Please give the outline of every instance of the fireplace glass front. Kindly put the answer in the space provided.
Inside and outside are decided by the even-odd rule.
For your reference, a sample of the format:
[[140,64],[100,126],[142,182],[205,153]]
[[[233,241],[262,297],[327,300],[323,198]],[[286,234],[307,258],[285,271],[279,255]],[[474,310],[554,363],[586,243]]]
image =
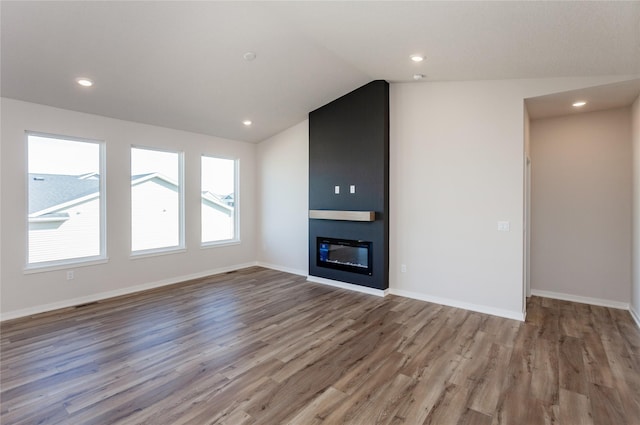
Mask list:
[[319,237],[317,237],[317,266],[330,268],[357,273],[371,275],[372,273],[372,242]]

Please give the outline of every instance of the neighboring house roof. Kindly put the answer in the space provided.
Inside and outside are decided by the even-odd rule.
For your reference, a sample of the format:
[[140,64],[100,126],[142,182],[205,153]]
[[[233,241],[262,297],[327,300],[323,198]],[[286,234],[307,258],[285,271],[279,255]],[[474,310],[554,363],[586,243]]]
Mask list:
[[220,199],[228,205],[233,205],[234,201],[234,193],[230,193],[232,194],[222,195],[218,195],[219,200]]
[[46,174],[28,174],[29,181],[28,183],[29,189],[29,215],[50,209],[53,206],[65,204],[71,201],[97,193],[99,189],[99,178],[96,174],[89,177],[85,175],[74,176],[70,175]]
[[[76,175],[43,174],[29,173],[29,216],[33,218],[38,217],[56,218],[64,219],[65,214],[60,214],[59,211],[67,207],[96,197],[99,192],[99,175],[95,173]],[[177,182],[159,173],[148,173],[131,176],[131,185],[137,185],[147,181],[156,179],[177,187]],[[218,196],[209,192],[202,192],[202,199],[219,209],[230,212],[234,210]]]
[[153,173],[139,174],[131,177],[132,185],[136,185],[148,180],[156,179],[156,178],[164,181],[176,187],[179,183],[174,180],[158,172]]
[[228,203],[221,200],[219,196],[212,193],[208,191],[201,192],[202,200],[206,202],[213,207],[221,211],[225,212],[229,214],[233,211],[233,207],[228,204]]

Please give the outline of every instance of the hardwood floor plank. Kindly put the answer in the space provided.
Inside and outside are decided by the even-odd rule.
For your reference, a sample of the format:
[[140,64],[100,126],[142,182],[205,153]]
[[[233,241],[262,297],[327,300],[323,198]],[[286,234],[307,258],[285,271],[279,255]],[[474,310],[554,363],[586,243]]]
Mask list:
[[508,364],[512,351],[511,347],[502,346],[494,343],[487,357],[487,362],[483,369],[479,370],[471,376],[468,382],[470,390],[469,400],[467,406],[475,412],[481,413],[490,417],[494,413],[502,392],[502,385],[508,370],[503,366]]
[[546,402],[552,405],[558,404],[559,394],[559,352],[558,345],[545,338],[539,338],[536,342],[533,363],[533,368],[531,380],[531,396],[538,399]]
[[203,405],[203,401],[213,393],[217,391],[229,384],[229,380],[221,375],[215,374],[189,384],[188,397],[178,398],[169,397],[163,402],[148,407],[135,412],[118,422],[122,424],[142,424],[165,423],[176,423],[187,418],[189,414],[194,414],[200,411]]
[[535,373],[533,366],[537,342],[540,334],[540,326],[524,324],[520,328],[515,340],[512,353],[506,369],[506,375],[502,384],[502,390],[493,417],[492,425],[525,424],[527,420],[530,398],[530,389]]
[[[412,356],[410,355],[407,362],[403,366],[399,373],[415,378],[420,378],[424,373],[424,369],[432,368],[434,363],[440,358],[444,356],[450,357],[446,349],[448,341],[452,341],[456,328],[445,325],[437,327],[433,336],[425,342],[425,345]],[[460,356],[455,356],[452,360],[456,362],[456,368],[460,361]]]
[[[561,425],[598,425],[601,423],[594,423],[588,396],[565,389],[560,389],[560,404],[559,408],[560,420]],[[614,423],[612,422],[604,422],[607,423]]]
[[[557,308],[552,307],[557,304],[553,302],[544,302],[540,312],[542,321],[538,330],[538,334],[540,338],[545,338],[555,343],[559,340],[561,333],[559,319],[559,312]],[[546,301],[549,299],[542,299]]]
[[634,353],[640,354],[640,335],[636,332],[637,326],[627,312],[623,310],[612,309],[610,312],[612,319],[618,331],[618,332],[626,343],[629,350]]
[[476,411],[471,409],[467,409],[460,418],[457,425],[491,425],[492,417],[482,413]]
[[455,370],[461,361],[456,357],[451,357],[441,350],[429,362],[428,366],[421,368],[412,376],[413,382],[407,392],[407,396],[398,405],[393,423],[419,424],[423,423],[441,396]]
[[50,423],[59,424],[68,424],[73,423],[64,407],[46,404],[42,406],[47,408],[43,408],[22,410],[13,411],[2,414],[1,421],[0,423],[5,424],[30,425],[35,424],[46,424]]
[[473,374],[478,374],[481,369],[485,368],[488,362],[492,348],[494,344],[490,342],[490,337],[482,331],[478,331],[475,335],[472,343],[464,353],[460,357],[459,363],[449,381],[457,385],[465,385],[467,380],[471,379]]
[[495,316],[485,316],[481,329],[488,335],[492,337],[492,341],[504,346],[511,347],[516,335],[519,331],[520,325],[519,321],[509,320],[504,320]]
[[[595,424],[605,423],[624,424],[629,422],[625,418],[624,411],[619,397],[616,390],[595,384],[589,384],[589,398],[593,420]],[[640,417],[635,418],[640,422]]]
[[325,419],[326,424],[345,423],[363,425],[383,424],[391,420],[398,399],[412,383],[412,379],[404,375],[390,372],[388,367],[384,366],[376,369],[364,386],[360,385],[338,406]]
[[[248,385],[242,388],[237,392],[228,392],[228,398],[229,402],[224,404],[220,403],[217,397],[209,399],[209,402],[204,404],[200,410],[199,414],[193,417],[188,421],[183,423],[190,425],[198,425],[204,423],[216,423],[227,422],[239,411],[244,415],[248,415],[252,421],[256,422],[256,418],[247,413],[246,409],[253,401],[274,391],[278,388],[278,384],[269,378],[265,378],[257,381],[250,380]],[[224,389],[223,393],[231,390]]]
[[560,340],[559,355],[559,382],[560,388],[575,392],[584,395],[588,395],[588,387],[583,358],[583,349],[582,340],[575,338],[566,336],[562,336]]
[[559,404],[552,404],[535,398],[533,399],[529,399],[527,413],[527,418],[525,423],[528,425],[556,425],[561,424],[559,416]]
[[238,410],[233,412],[233,414],[228,417],[221,420],[213,420],[206,423],[212,425],[214,424],[227,425],[246,425],[255,423],[255,420],[250,415],[243,411]]
[[[401,374],[397,374],[391,385],[387,388],[382,387],[378,390],[377,395],[372,401],[373,407],[367,411],[373,422],[368,422],[382,425],[385,424],[391,424],[397,418],[396,414],[402,402],[412,390],[414,386],[415,380]],[[361,423],[367,424],[365,415],[361,418]]]
[[444,389],[425,419],[422,425],[456,425],[462,416],[467,410],[467,403],[470,389],[463,386],[458,386],[454,384],[449,384]]
[[613,388],[615,384],[614,379],[604,347],[600,338],[595,332],[583,332],[584,346],[583,359],[587,382],[596,384]]
[[[281,370],[275,373],[272,377],[276,382],[282,382],[301,370],[319,361],[328,353],[334,351],[336,346],[340,346],[352,338],[358,333],[351,329],[345,327],[331,337],[323,340],[315,340],[308,342],[309,345],[307,349],[296,357],[286,362]],[[345,323],[349,323],[348,319]]]
[[394,375],[398,374],[398,371],[405,362],[407,357],[403,354],[396,351],[389,351],[383,348],[374,350],[375,354],[362,359],[342,376],[333,386],[337,389],[347,394],[352,394],[358,389],[375,381],[375,376],[383,382],[389,379]]
[[[625,418],[640,418],[640,397],[637,395],[640,394],[640,380],[636,375],[623,382],[619,382],[616,388],[625,412]],[[633,424],[633,421],[629,422]]]
[[288,425],[319,425],[325,423],[325,419],[347,398],[347,395],[331,386],[327,389],[309,403],[287,422]]
[[306,282],[304,277],[252,266],[236,272],[203,278],[82,306],[0,323],[0,422],[4,425],[27,424],[193,425],[212,424],[314,425],[355,424],[415,425],[420,424],[528,425],[617,424],[640,425],[640,332],[626,311],[534,297],[529,299],[526,323],[394,296],[382,298]]
[[566,301],[559,301],[559,319],[560,331],[562,335],[568,336],[576,338],[581,338],[583,333],[588,329],[588,320],[585,324],[585,315],[580,315],[577,308],[578,304]]

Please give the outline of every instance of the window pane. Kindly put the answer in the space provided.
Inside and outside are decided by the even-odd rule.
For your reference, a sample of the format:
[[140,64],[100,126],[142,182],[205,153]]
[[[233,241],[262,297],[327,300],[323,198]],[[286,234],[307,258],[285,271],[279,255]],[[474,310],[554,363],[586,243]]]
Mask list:
[[236,209],[235,171],[236,161],[234,160],[202,156],[201,165],[201,233],[202,243],[205,243],[235,239]]
[[28,264],[64,261],[102,255],[101,229],[102,211],[101,203],[100,162],[101,148],[100,143],[72,140],[50,136],[27,134],[28,150]]
[[182,247],[181,223],[182,219],[181,204],[181,196],[182,186],[180,169],[181,155],[175,152],[170,152],[139,148],[131,148],[131,155],[132,243],[132,251],[136,251],[176,247]]

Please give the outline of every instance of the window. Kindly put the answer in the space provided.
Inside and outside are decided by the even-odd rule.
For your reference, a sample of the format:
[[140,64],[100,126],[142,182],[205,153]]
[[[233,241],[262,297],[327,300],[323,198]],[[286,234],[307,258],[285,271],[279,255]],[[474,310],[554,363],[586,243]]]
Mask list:
[[231,159],[225,159],[206,156],[201,156],[201,240],[203,245],[211,244],[216,242],[237,240],[237,224],[236,161]]
[[143,148],[131,147],[131,248],[134,253],[154,252],[180,249],[184,247],[182,153]]
[[28,180],[28,223],[27,268],[52,266],[101,259],[105,258],[105,232],[103,155],[104,145],[100,142],[60,136],[54,136],[27,132]]

